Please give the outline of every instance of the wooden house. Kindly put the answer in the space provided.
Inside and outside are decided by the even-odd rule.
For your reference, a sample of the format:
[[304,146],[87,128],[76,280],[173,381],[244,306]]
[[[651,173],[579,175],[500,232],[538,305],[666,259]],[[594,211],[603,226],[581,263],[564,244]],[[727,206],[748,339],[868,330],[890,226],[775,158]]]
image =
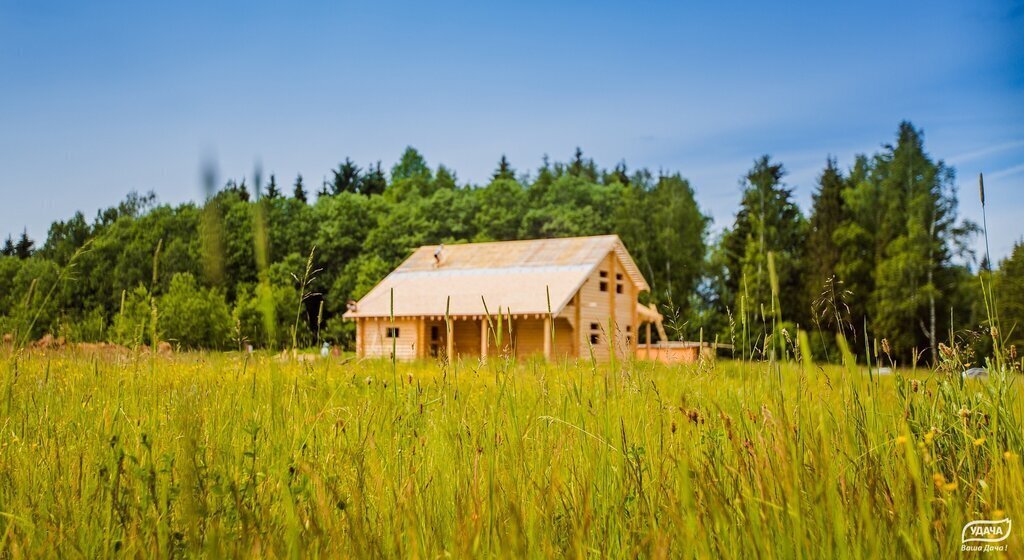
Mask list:
[[390,357],[393,351],[398,359],[413,359],[444,355],[484,357],[508,352],[517,356],[542,355],[548,358],[571,357],[605,359],[636,355],[638,331],[645,321],[650,341],[650,322],[660,324],[661,316],[652,308],[638,304],[638,295],[650,287],[617,235],[478,243],[421,247],[346,312],[345,318],[357,322],[356,350],[359,357]]

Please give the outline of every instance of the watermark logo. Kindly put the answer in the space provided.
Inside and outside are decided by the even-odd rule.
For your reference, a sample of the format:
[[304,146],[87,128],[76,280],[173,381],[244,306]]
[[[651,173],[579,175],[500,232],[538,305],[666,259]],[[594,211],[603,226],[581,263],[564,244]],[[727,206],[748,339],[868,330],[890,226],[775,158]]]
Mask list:
[[964,525],[962,532],[962,544],[961,551],[979,551],[984,552],[1007,551],[1007,544],[998,545],[1009,537],[1012,527],[1012,523],[1010,517],[999,520],[975,520]]

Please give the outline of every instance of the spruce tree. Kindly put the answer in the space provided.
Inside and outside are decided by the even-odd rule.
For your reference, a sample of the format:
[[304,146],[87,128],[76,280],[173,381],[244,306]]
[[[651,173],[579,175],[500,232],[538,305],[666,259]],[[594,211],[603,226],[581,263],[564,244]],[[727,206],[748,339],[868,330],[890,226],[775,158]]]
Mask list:
[[492,176],[492,179],[496,180],[501,179],[506,179],[515,180],[514,171],[511,167],[507,157],[503,154],[499,161],[498,167]]
[[14,244],[11,236],[9,234],[2,248],[0,248],[0,256],[9,256],[13,257],[16,253]]
[[359,192],[361,179],[361,169],[347,157],[344,162],[340,164],[337,170],[332,170],[332,194],[339,194],[344,192],[353,193]]
[[621,162],[615,166],[611,172],[606,172],[603,180],[604,184],[611,184],[617,182],[622,185],[627,186],[630,184],[630,180],[625,162]]
[[957,223],[956,212],[957,202],[953,171],[941,162],[933,162],[924,150],[922,134],[906,121],[900,125],[896,147],[890,146],[880,158],[877,173],[881,195],[882,213],[879,229],[881,256],[875,270],[876,290],[872,300],[875,332],[879,338],[887,338],[893,351],[902,357],[911,357],[914,351],[930,350],[928,357],[934,362],[937,358],[937,342],[948,327],[950,293],[954,289],[956,273],[952,261],[954,247],[960,244],[957,240],[970,232],[972,228]]
[[573,159],[568,168],[568,174],[575,176],[580,177],[592,182],[597,182],[598,176],[597,167],[592,159],[584,158],[581,148],[577,147],[574,153]]
[[32,256],[35,246],[34,241],[30,239],[27,233],[27,229],[25,229],[16,243],[14,247],[14,255],[20,259],[26,259]]
[[303,185],[303,179],[301,174],[298,174],[295,182],[294,187],[293,198],[303,203],[307,203],[308,201],[306,192]]
[[830,157],[818,180],[818,189],[812,196],[812,206],[808,223],[807,242],[805,252],[805,263],[806,301],[811,303],[811,313],[818,319],[826,319],[823,323],[831,324],[832,329],[838,329],[839,325],[834,325],[837,308],[837,298],[841,297],[841,279],[835,279],[841,255],[840,248],[835,239],[836,230],[846,218],[843,192],[847,185],[834,159]]
[[839,259],[836,265],[836,276],[842,283],[842,290],[829,295],[833,298],[828,304],[847,313],[846,321],[849,328],[847,334],[859,350],[864,326],[867,322],[875,285],[875,266],[880,256],[881,246],[878,240],[878,232],[881,215],[880,192],[873,163],[866,156],[860,155],[856,159],[846,180],[847,186],[843,193],[844,218],[833,233],[833,239],[839,252]]
[[237,185],[236,190],[239,196],[242,201],[247,202],[250,200],[250,194],[247,186],[244,177],[243,177],[242,181]]
[[[739,211],[733,227],[723,235],[724,262],[736,313],[742,308],[751,320],[761,315],[762,307],[767,318],[773,312],[787,321],[803,322],[807,314],[801,275],[806,232],[806,222],[799,208],[793,200],[792,190],[783,185],[782,180],[786,173],[781,163],[773,163],[766,154],[758,159],[743,180],[744,190]],[[773,253],[779,288],[778,299],[773,306],[768,263],[768,253]]]
[[381,162],[377,160],[376,164],[368,165],[368,170],[362,182],[360,193],[369,196],[383,193],[387,187],[387,180],[381,166]]
[[271,174],[266,194],[265,196],[270,199],[280,198],[281,194],[277,186],[276,182],[276,178],[274,174]]
[[433,180],[433,184],[436,189],[449,190],[455,189],[457,185],[457,178],[454,172],[441,163],[437,169]]

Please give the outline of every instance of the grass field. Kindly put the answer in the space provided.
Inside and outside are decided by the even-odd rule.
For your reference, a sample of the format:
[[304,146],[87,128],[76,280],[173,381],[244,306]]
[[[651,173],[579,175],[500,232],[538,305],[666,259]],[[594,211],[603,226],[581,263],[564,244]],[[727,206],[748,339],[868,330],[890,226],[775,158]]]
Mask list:
[[[565,557],[923,558],[960,556],[962,526],[970,520],[1014,517],[1024,507],[1023,431],[1020,386],[998,376],[978,382],[927,370],[869,377],[862,368],[722,361],[671,367],[643,363],[561,364],[493,359],[487,364],[393,364],[387,361],[293,360],[236,354],[120,355],[0,350],[0,550],[9,557],[191,556],[362,557],[526,556]],[[1005,543],[1010,557],[1024,553],[1019,529]]]

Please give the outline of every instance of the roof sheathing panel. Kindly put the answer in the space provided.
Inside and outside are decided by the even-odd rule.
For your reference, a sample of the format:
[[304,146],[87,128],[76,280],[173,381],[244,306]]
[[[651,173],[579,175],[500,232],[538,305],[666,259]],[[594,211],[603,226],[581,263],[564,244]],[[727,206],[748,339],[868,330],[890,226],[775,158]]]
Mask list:
[[346,318],[388,316],[392,313],[391,296],[393,290],[395,316],[441,316],[448,312],[451,316],[483,315],[485,300],[489,313],[496,313],[498,309],[517,314],[541,314],[549,312],[559,313],[594,269],[613,250],[629,276],[642,291],[648,285],[616,235],[601,236],[446,245],[441,250],[439,263],[434,256],[439,246],[422,246],[361,299],[355,312],[345,313]]

